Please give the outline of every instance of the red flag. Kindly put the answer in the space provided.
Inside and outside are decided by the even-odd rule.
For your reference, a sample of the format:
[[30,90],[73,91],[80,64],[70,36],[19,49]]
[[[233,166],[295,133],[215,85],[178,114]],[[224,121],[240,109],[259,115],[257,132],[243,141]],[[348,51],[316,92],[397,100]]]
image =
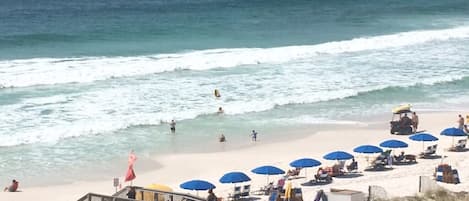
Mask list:
[[125,182],[130,181],[131,181],[136,178],[136,175],[135,174],[132,166],[129,166],[129,167],[126,174],[125,178]]
[[137,157],[135,155],[133,150],[132,150],[129,155],[128,163],[129,167],[133,167],[134,164],[137,159]]

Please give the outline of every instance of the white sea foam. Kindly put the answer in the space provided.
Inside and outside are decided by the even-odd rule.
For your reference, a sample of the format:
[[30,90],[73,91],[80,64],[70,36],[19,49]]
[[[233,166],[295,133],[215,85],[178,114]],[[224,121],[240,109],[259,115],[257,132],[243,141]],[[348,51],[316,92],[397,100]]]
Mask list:
[[37,85],[45,85],[78,82],[92,82],[98,80],[105,80],[110,78],[143,75],[171,71],[179,69],[204,70],[215,68],[228,68],[243,65],[260,64],[271,64],[288,62],[294,60],[314,57],[323,54],[334,54],[400,47],[425,43],[435,41],[442,41],[469,37],[469,27],[463,26],[454,28],[438,30],[428,30],[405,32],[388,35],[369,37],[363,37],[350,40],[330,42],[316,45],[279,47],[273,48],[244,48],[204,50],[172,54],[164,54],[130,57],[94,57],[72,58],[42,58],[19,60],[8,60],[0,61],[0,86],[9,87],[23,87]]
[[[438,42],[403,48],[387,48],[397,44],[410,45],[426,37],[426,41],[445,40],[452,37],[461,38],[462,34],[449,34],[453,32],[468,32],[465,27],[448,30],[413,32],[316,45],[262,49],[236,49],[212,50],[170,55],[158,55],[151,57],[85,58],[62,61],[50,59],[34,59],[22,61],[31,65],[2,66],[0,82],[4,82],[3,77],[15,78],[17,82],[26,78],[31,79],[29,83],[42,84],[32,72],[47,78],[53,84],[75,81],[80,82],[87,78],[90,82],[107,76],[128,75],[133,73],[160,72],[161,68],[150,68],[148,61],[166,65],[168,71],[174,70],[175,62],[179,62],[177,66],[193,65],[185,68],[200,70],[215,67],[227,67],[245,64],[250,61],[257,65],[257,59],[269,65],[258,65],[262,68],[248,68],[240,72],[235,68],[223,75],[213,76],[212,72],[200,72],[200,76],[182,75],[173,78],[155,74],[144,80],[129,77],[120,79],[110,85],[106,83],[97,83],[90,87],[61,93],[61,86],[57,86],[54,91],[36,92],[34,96],[20,97],[0,106],[0,135],[2,140],[0,146],[13,146],[23,144],[50,142],[54,143],[64,138],[113,133],[117,130],[139,125],[159,125],[161,120],[168,121],[174,118],[178,121],[197,118],[201,115],[214,114],[220,105],[225,109],[225,115],[235,115],[251,113],[266,121],[282,121],[302,123],[341,123],[316,114],[306,115],[301,109],[279,108],[279,112],[287,112],[271,118],[269,112],[257,114],[255,112],[267,111],[282,105],[306,104],[347,98],[378,91],[377,98],[388,97],[387,91],[379,91],[388,88],[394,93],[396,88],[423,85],[432,85],[462,79],[469,71],[467,67],[467,46],[452,41]],[[218,100],[214,99],[211,94],[214,88],[221,88],[222,98]],[[372,51],[365,51],[358,54],[332,54],[341,52],[366,50],[374,48],[382,50]],[[349,105],[348,107],[366,112],[369,105]],[[129,66],[122,65],[114,70],[116,61],[128,62]],[[319,52],[331,54],[310,58]],[[333,106],[326,106],[328,111],[335,112]],[[398,38],[404,41],[387,43]],[[142,66],[135,65],[129,60],[134,60]],[[19,61],[3,61],[2,65],[9,62],[13,63]],[[25,88],[25,93],[36,88]],[[410,40],[417,36],[419,40]],[[96,69],[97,75],[91,74]]]

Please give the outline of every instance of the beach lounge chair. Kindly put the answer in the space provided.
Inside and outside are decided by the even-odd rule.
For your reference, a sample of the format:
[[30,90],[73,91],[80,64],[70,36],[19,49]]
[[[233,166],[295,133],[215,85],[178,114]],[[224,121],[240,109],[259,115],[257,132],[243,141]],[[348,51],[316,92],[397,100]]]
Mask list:
[[269,201],[276,201],[279,197],[279,192],[277,191],[272,191],[269,195]]
[[241,195],[241,186],[236,186],[236,188],[235,186],[232,194],[229,194],[228,199],[229,200],[236,200],[240,199]]
[[460,139],[462,140],[458,140],[457,144],[453,147],[448,150],[450,151],[464,151],[466,148],[467,139]]
[[420,154],[420,157],[425,158],[429,157],[435,154],[436,154],[437,146],[437,144],[434,145],[426,147],[428,148],[426,149],[425,150],[425,151]]
[[270,182],[269,184],[265,186],[260,188],[259,190],[252,192],[253,194],[260,195],[268,195],[273,191],[275,191],[273,190],[277,188],[274,188],[273,182]]
[[330,183],[332,181],[332,177],[326,172],[322,173],[318,175],[317,173],[315,176],[314,184],[315,183]]
[[288,170],[287,175],[289,177],[295,177],[299,176],[301,169],[302,168],[296,168],[292,170]]
[[405,152],[401,152],[401,154],[397,156],[394,156],[394,164],[398,165],[401,164],[405,164],[416,163],[416,157],[415,155],[407,154],[403,153]]
[[358,162],[356,161],[351,162],[353,163],[349,163],[351,164],[346,166],[348,167],[346,167],[348,172],[350,173],[357,172],[358,170]]
[[243,197],[248,197],[250,193],[250,186],[251,186],[249,183],[248,185],[244,185],[241,192],[240,196]]

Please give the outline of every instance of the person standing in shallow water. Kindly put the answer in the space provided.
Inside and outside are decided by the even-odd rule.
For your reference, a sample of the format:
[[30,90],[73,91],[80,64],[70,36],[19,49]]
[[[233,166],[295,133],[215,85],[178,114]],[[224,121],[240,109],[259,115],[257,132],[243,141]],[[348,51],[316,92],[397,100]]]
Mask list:
[[172,120],[170,124],[170,129],[172,133],[175,133],[176,127],[175,129],[176,124],[175,120]]
[[258,133],[254,130],[252,130],[252,135],[251,133],[252,141],[257,141],[257,135]]

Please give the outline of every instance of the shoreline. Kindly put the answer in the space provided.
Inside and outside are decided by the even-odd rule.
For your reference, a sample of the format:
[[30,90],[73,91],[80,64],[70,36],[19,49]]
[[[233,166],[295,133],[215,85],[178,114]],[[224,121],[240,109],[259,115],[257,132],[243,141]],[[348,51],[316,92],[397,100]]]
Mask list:
[[[296,138],[288,140],[268,143],[261,141],[252,146],[238,149],[206,153],[182,153],[162,155],[152,155],[149,160],[159,163],[161,167],[147,171],[141,171],[142,160],[137,160],[135,167],[137,178],[133,183],[134,185],[145,186],[154,183],[160,183],[168,185],[178,192],[189,192],[178,188],[179,184],[190,179],[202,179],[210,181],[216,185],[215,194],[225,198],[232,185],[219,184],[218,179],[225,173],[231,171],[243,171],[251,177],[253,189],[257,189],[265,183],[265,176],[252,174],[250,170],[258,166],[268,164],[278,166],[286,171],[289,167],[287,163],[302,157],[311,157],[321,161],[324,166],[330,166],[334,162],[322,160],[322,156],[330,151],[341,149],[355,155],[352,151],[353,147],[364,144],[377,144],[384,139],[399,139],[409,142],[409,147],[405,153],[417,153],[422,146],[418,143],[408,141],[407,136],[389,135],[388,127],[382,128],[386,122],[368,122],[365,127],[361,127],[326,130],[312,134],[310,129],[306,128],[295,130],[283,131],[286,135],[294,133]],[[48,195],[44,200],[75,200],[89,192],[108,194],[113,194],[112,178],[107,179],[89,180],[83,176],[83,180],[67,184],[37,186],[23,188],[20,182],[21,193],[0,193],[0,198],[5,197],[11,200],[24,200],[31,199],[37,194]],[[404,184],[416,183],[417,174],[415,168],[427,175],[431,175],[433,169],[441,160],[425,160],[421,159],[416,166],[400,166],[391,171],[379,172],[364,172],[364,176],[356,178],[336,178],[333,183],[325,186],[315,187],[304,187],[304,196],[312,197],[314,192],[320,188],[347,188],[363,191],[366,184],[381,185],[385,186],[392,182],[378,181],[383,177],[394,180],[404,177]],[[467,167],[464,162],[465,152],[459,153],[444,152],[443,148],[451,141],[450,137],[440,136],[439,132],[444,128],[454,126],[454,120],[458,112],[418,112],[420,117],[420,127],[440,138],[438,152],[449,156],[443,160],[451,161],[460,171],[460,177],[462,182],[469,180],[469,174],[465,173],[461,167]],[[389,195],[404,195],[416,194],[417,184],[402,189],[395,186],[389,187]],[[450,190],[467,188],[467,184],[463,183],[456,185],[449,185]],[[359,168],[363,168],[364,158],[358,155]],[[309,176],[318,168],[308,168]],[[58,191],[61,196],[50,197]],[[276,175],[269,179],[278,179]],[[365,185],[357,186],[357,182]],[[125,174],[125,167],[118,167],[123,169]],[[394,181],[399,185],[401,181]],[[412,171],[414,175],[408,176]],[[123,175],[119,178],[122,182]],[[442,122],[441,119],[448,119]]]

